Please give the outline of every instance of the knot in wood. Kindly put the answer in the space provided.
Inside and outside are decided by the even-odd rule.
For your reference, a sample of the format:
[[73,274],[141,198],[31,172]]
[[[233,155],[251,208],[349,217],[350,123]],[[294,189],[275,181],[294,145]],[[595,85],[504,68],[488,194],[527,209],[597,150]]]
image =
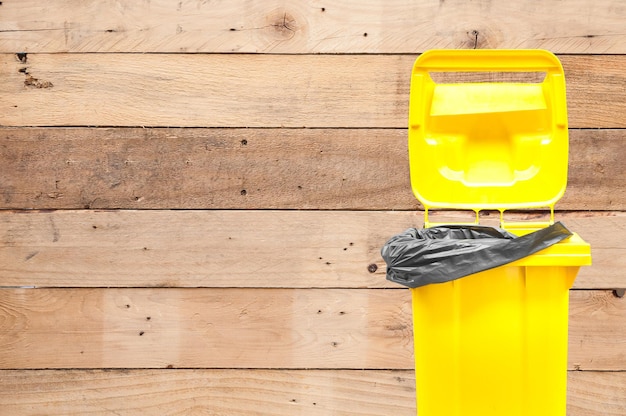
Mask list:
[[268,30],[274,38],[282,40],[288,40],[294,37],[298,29],[298,25],[294,16],[288,12],[284,11],[276,11],[268,16],[268,25],[266,26]]

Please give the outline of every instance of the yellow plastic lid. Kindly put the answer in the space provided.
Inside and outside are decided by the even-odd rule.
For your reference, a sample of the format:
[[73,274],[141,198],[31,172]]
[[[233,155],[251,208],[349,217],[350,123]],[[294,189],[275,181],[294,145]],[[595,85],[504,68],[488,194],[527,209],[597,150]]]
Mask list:
[[[409,154],[411,183],[414,194],[427,210],[433,208],[471,209],[477,212],[484,209],[499,210],[548,207],[553,211],[554,205],[564,193],[567,180],[568,150],[568,133],[564,75],[562,67],[556,56],[545,50],[430,50],[419,56],[414,65],[411,80],[409,115]],[[523,82],[463,82],[471,72],[515,73]],[[455,78],[452,82],[438,83],[432,78],[439,73],[454,73],[444,75],[448,78]],[[533,82],[543,74],[546,76],[539,82]]]

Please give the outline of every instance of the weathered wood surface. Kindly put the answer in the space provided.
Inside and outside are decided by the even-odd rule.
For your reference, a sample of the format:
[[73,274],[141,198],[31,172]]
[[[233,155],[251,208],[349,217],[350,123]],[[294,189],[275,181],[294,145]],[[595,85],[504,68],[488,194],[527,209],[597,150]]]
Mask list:
[[191,0],[178,1],[154,0],[147,2],[127,0],[113,2],[96,0],[76,2],[69,0],[47,1],[44,9],[37,0],[10,0],[2,2],[1,11],[3,24],[0,33],[0,52],[232,52],[311,53],[414,53],[434,48],[543,48],[562,53],[626,53],[626,35],[623,29],[626,18],[626,9],[620,0],[570,0],[565,8],[561,2],[537,1],[494,2],[490,1],[469,2],[456,0],[439,1],[379,0],[346,0],[323,3],[302,0],[286,2],[275,0],[251,3],[243,0],[210,2]]
[[[400,287],[385,280],[385,265],[379,250],[390,237],[410,227],[422,227],[423,212],[270,211],[58,211],[54,212],[0,211],[0,286],[87,287],[183,287],[365,288]],[[626,288],[626,249],[622,244],[626,223],[626,213],[608,212],[602,215],[587,213],[557,213],[557,217],[592,245],[593,267],[582,267],[575,288]],[[510,220],[533,220],[532,216],[519,214]],[[496,217],[482,218],[487,225],[497,225]],[[447,220],[463,220],[463,216],[449,214]]]
[[37,129],[2,129],[0,135],[0,181],[5,208],[296,208],[349,208],[416,207],[416,201],[409,189],[406,131],[345,129]]
[[411,368],[412,339],[409,291],[399,290],[306,289],[168,289],[1,289],[0,306],[0,368],[165,368],[169,366],[187,368],[373,368],[386,369]]
[[[594,369],[596,365],[602,366],[608,364],[604,357],[611,356],[616,369],[624,370],[626,366],[626,315],[626,297],[619,298],[607,291],[575,291],[571,294],[569,334],[570,367],[577,369]],[[606,364],[594,363],[597,358]]]
[[[72,368],[230,368],[413,369],[413,341],[409,290],[353,289],[27,289],[5,289],[0,290],[0,369]],[[626,342],[626,299],[615,297],[611,291],[579,291],[571,291],[569,368],[584,370],[623,370],[625,365],[624,346]]]
[[[129,209],[187,208],[234,209],[395,209],[414,210],[419,208],[418,202],[411,192],[406,129],[169,129],[25,128],[0,128],[0,204],[1,208],[74,209],[78,208]],[[626,192],[623,184],[626,177],[626,129],[586,130],[572,129],[570,133],[570,161],[568,189],[556,208],[571,210],[626,210]]]
[[243,416],[258,415],[278,416],[307,415],[415,415],[415,392],[413,371],[336,370],[330,371],[308,370],[303,371],[275,370],[195,370],[79,371],[66,371],[0,371],[0,405],[7,414],[22,415],[94,415],[107,414],[130,415],[197,415],[201,414]]
[[[618,0],[572,0],[568,2],[517,1],[340,0],[327,4],[303,1],[133,1],[7,0],[0,2],[0,207],[0,282],[0,392],[0,413],[13,415],[180,414],[267,415],[415,415],[411,318],[408,292],[386,282],[379,248],[389,236],[423,221],[409,186],[406,150],[407,106],[411,67],[417,53],[433,48],[544,48],[560,54],[566,73],[571,136],[569,187],[559,207],[558,218],[592,244],[594,266],[581,268],[576,289],[626,288],[624,244],[626,197],[623,187],[626,98],[626,7]],[[626,301],[607,290],[571,291],[569,369],[569,373],[568,416],[622,416],[626,407]],[[87,126],[198,127],[194,129],[91,128]],[[218,210],[212,211],[150,211],[170,208]],[[81,211],[25,211],[29,209],[89,209]],[[48,286],[56,289],[25,289],[12,286]],[[138,209],[143,211],[93,211],[112,208]],[[307,209],[311,211],[269,211],[265,209]]]
[[[148,126],[211,127],[406,127],[410,74],[415,55],[263,55],[189,54],[24,54],[0,54],[0,126]],[[626,113],[626,55],[562,55],[567,80],[570,127],[583,128],[626,127],[626,119],[615,115]]]
[[577,371],[573,372],[569,372],[568,383],[567,404],[567,416],[596,416],[607,415],[616,416],[623,415],[626,404],[626,372],[584,372]]
[[[172,370],[70,370],[61,372],[52,370],[0,370],[0,405],[6,414],[29,416],[45,414],[50,416],[89,415],[168,415],[225,414],[234,416],[327,415],[348,415],[363,416],[396,415],[415,416],[414,373],[410,370]],[[568,416],[623,416],[623,410],[626,406],[626,372],[585,372],[573,371],[568,373]]]

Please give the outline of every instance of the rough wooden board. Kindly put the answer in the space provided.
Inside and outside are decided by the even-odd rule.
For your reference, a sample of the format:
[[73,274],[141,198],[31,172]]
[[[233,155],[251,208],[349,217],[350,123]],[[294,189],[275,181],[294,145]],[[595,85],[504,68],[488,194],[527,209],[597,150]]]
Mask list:
[[48,415],[88,415],[107,414],[130,415],[192,415],[201,414],[237,416],[264,415],[272,416],[313,415],[415,415],[415,401],[414,378],[411,371],[356,371],[334,370],[330,371],[222,370],[144,370],[78,371],[0,371],[0,404],[8,414],[31,415],[44,413]]
[[170,2],[164,0],[145,2],[126,0],[113,3],[94,0],[77,3],[67,0],[48,1],[44,7],[36,0],[16,0],[2,3],[3,29],[0,33],[0,52],[252,52],[295,53],[413,53],[434,48],[542,48],[561,53],[626,53],[626,39],[623,23],[626,18],[626,10],[619,0],[583,0],[569,1],[567,7],[558,2],[528,0],[512,2],[492,2],[381,0],[348,0],[323,3],[300,0],[286,3],[279,1],[249,2],[243,1],[201,2],[193,0]]
[[[399,287],[385,280],[386,267],[379,250],[390,237],[410,227],[422,227],[423,212],[261,211],[62,211],[52,212],[0,211],[0,286],[89,287],[219,287],[354,288]],[[622,241],[626,224],[626,213],[614,212],[600,215],[589,213],[557,213],[557,217],[592,245],[593,267],[582,267],[575,288],[626,288],[626,257]],[[511,220],[534,220],[531,216],[518,214]],[[483,224],[498,225],[492,217],[483,217]],[[462,220],[464,216],[450,214],[446,220]]]
[[[610,102],[614,95],[624,95],[617,99],[626,100],[624,72],[626,62],[617,62],[626,59],[626,56],[578,56],[563,56],[561,60],[564,68],[567,87],[567,104],[569,123],[569,127],[609,127],[613,126],[622,128],[626,127],[626,120],[614,122],[615,114],[608,114],[604,111],[613,107]],[[626,110],[626,102],[621,102],[617,114],[624,114]],[[611,94],[607,91],[616,91]]]
[[169,366],[187,368],[410,368],[412,345],[409,293],[405,290],[293,289],[1,289],[0,294],[0,368],[164,368]]
[[[581,201],[589,201],[580,204],[587,205],[588,210],[598,210],[623,209],[621,199],[626,197],[626,189],[623,185],[626,181],[626,150],[623,139],[626,139],[626,130],[571,130],[570,137],[568,181],[565,196],[556,206],[564,209],[575,200]],[[590,202],[597,200],[597,204]]]
[[413,371],[332,370],[328,371],[246,370],[142,370],[71,371],[0,371],[0,405],[7,414],[20,415],[96,415],[103,414],[134,415],[190,415],[201,414],[239,416],[262,415],[274,416],[311,415],[415,415],[415,396]]
[[0,181],[5,208],[293,208],[301,209],[316,208],[416,207],[417,203],[410,191],[405,131],[390,130],[328,129],[84,129],[0,129]]
[[[0,62],[0,125],[22,126],[33,125],[52,125],[226,127],[293,127],[356,126],[360,127],[391,126],[391,121],[400,117],[399,107],[406,111],[406,103],[398,89],[407,94],[412,58],[405,56],[386,56],[366,57],[353,55],[345,56],[157,54],[28,54],[26,63],[20,62],[14,54],[2,54]],[[25,86],[28,76],[35,78],[49,88]],[[18,71],[26,67],[28,74]],[[401,119],[407,118],[404,110]]]
[[[415,56],[407,55],[263,55],[190,54],[0,54],[0,126],[167,126],[196,127],[406,127],[410,75]],[[615,115],[626,112],[626,55],[589,56],[581,55],[563,55],[562,59],[568,84],[569,126],[599,128],[626,127],[626,120]]]
[[570,367],[577,369],[592,369],[607,351],[612,350],[616,353],[613,357],[616,367],[622,370],[626,369],[626,297],[619,298],[607,291],[576,291],[571,295],[569,340],[570,344]]
[[[177,370],[70,370],[66,371],[42,370],[0,370],[0,407],[9,414],[28,416],[44,414],[54,416],[115,414],[122,415],[172,415],[209,413],[236,416],[265,415],[335,415],[339,414],[362,415],[415,415],[414,374],[411,370]],[[626,403],[626,372],[569,372],[568,389],[568,416],[622,416]]]
[[[393,214],[360,212],[276,211],[58,211],[54,212],[1,212],[0,277],[1,286],[148,286],[191,287],[199,286],[230,287],[377,287],[385,285],[384,272],[379,252],[386,239],[410,225],[416,214],[408,213]],[[374,275],[367,270],[372,263],[379,269]]]
[[567,416],[594,416],[611,415],[618,416],[623,415],[626,408],[626,372],[587,372],[574,371],[569,372],[568,385],[568,399]]
[[[0,128],[0,207],[13,209],[32,208],[106,208],[156,209],[161,208],[262,209],[402,209],[415,210],[420,206],[411,192],[406,129],[198,129],[76,128]],[[626,178],[626,129],[586,130],[571,129],[570,134],[570,161],[568,189],[556,208],[574,210],[626,210],[626,195],[621,178]]]
[[[54,368],[164,368],[169,366],[185,368],[230,368],[413,369],[413,341],[409,290],[303,289],[171,289],[2,289],[0,295],[0,369]],[[584,370],[625,370],[624,347],[626,340],[626,299],[616,297],[609,291],[571,291],[569,367]]]

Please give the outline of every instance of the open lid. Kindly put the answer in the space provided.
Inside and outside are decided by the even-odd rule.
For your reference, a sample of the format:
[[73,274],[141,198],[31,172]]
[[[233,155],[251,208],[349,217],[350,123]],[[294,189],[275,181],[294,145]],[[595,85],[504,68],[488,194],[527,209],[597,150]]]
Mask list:
[[[433,208],[471,209],[477,212],[483,209],[499,210],[548,207],[553,211],[554,205],[563,194],[566,188],[568,156],[568,137],[564,74],[560,62],[552,53],[542,50],[430,50],[419,56],[414,65],[411,80],[409,115],[409,154],[411,183],[414,194],[427,210]],[[515,78],[514,82],[464,82],[470,79],[501,74]],[[453,79],[440,84],[432,77]],[[544,74],[543,80],[536,81]]]

